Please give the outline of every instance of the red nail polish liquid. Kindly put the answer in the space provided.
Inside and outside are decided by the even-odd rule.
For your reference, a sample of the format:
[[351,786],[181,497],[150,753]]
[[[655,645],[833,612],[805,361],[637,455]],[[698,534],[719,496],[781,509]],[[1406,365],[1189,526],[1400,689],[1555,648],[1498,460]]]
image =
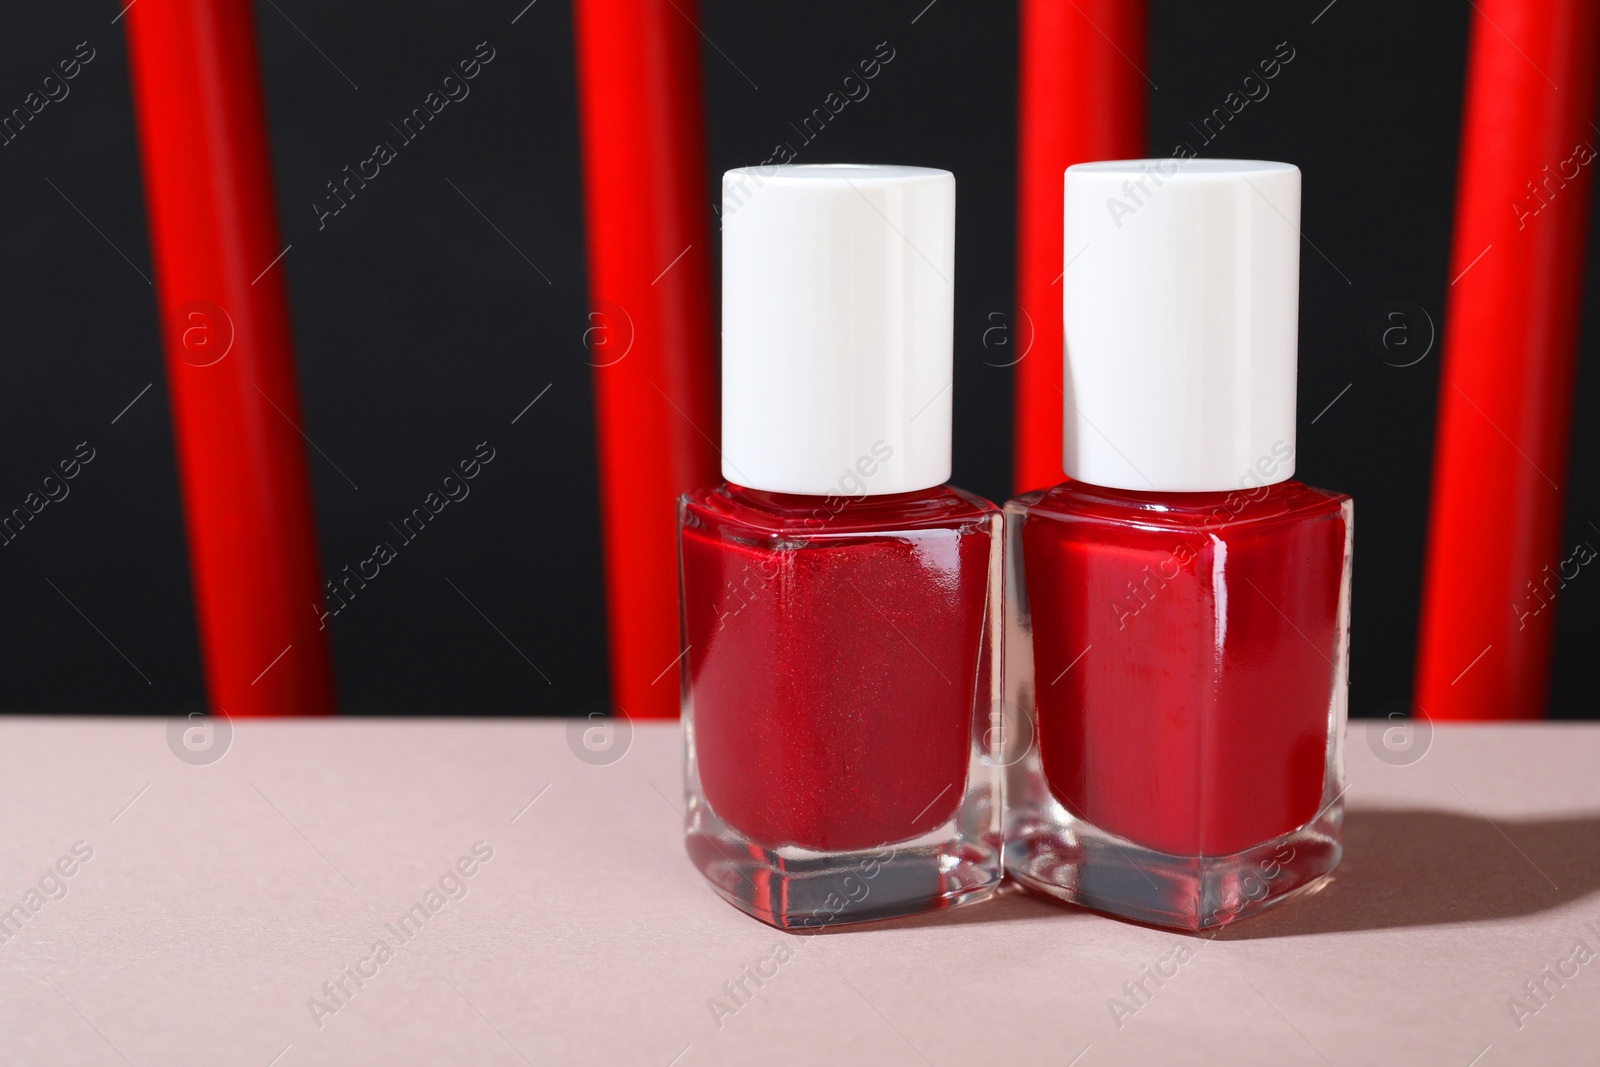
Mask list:
[[730,484],[686,494],[680,506],[689,855],[722,897],[771,926],[800,930],[922,912],[984,898],[1001,880],[999,771],[989,756],[989,713],[999,702],[1001,514],[994,505],[943,484],[949,469],[950,286],[954,187],[947,172],[885,167],[786,167],[729,172],[724,181],[724,472]]
[[1024,883],[1042,882],[1078,902],[1146,921],[1197,928],[1229,921],[1329,870],[1338,857],[1335,812],[1323,810],[1338,792],[1337,742],[1342,729],[1343,598],[1348,590],[1349,498],[1288,481],[1244,493],[1136,494],[1072,482],[1007,504],[1014,552],[1027,587],[1018,611],[1031,635],[1036,777],[1013,800],[1020,810],[1010,864]]
[[[1008,502],[1008,691],[1033,718],[1032,746],[1011,770],[1006,868],[1027,887],[1140,921],[1197,930],[1232,922],[1316,884],[1339,860],[1352,507],[1349,497],[1294,482],[1294,340],[1299,172],[1287,165],[1195,160],[1163,171],[1151,161],[1071,168],[1066,183],[1068,249],[1100,246],[1066,293],[1066,471],[1076,480]],[[1111,218],[1105,202],[1143,178],[1147,191],[1134,218]]]
[[[990,611],[1000,563],[1000,514],[993,505],[948,487],[847,502],[831,515],[823,497],[768,494],[729,485],[687,494],[681,510],[685,656],[693,713],[691,778],[697,778],[705,833],[690,840],[702,869],[757,917],[780,926],[808,917],[833,922],[918,912],[993,886],[997,871],[962,861],[962,837],[983,838],[996,797],[968,797],[969,773],[981,790],[989,774],[982,747],[991,697],[995,617]],[[992,841],[972,850],[992,860]],[[866,896],[843,907],[852,889]],[[839,916],[824,904],[835,893]]]

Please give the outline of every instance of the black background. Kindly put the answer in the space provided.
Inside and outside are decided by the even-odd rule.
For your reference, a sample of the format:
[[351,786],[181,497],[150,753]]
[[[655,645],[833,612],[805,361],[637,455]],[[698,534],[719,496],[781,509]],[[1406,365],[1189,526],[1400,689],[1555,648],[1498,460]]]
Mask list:
[[[586,305],[570,5],[554,0],[437,4],[265,0],[256,9],[283,241],[307,434],[330,459],[310,453],[323,572],[356,560],[482,439],[500,452],[463,502],[331,623],[342,708],[349,713],[563,714],[607,705],[590,373],[582,343]],[[0,111],[12,108],[85,39],[98,55],[0,157],[0,269],[5,351],[0,361],[0,500],[7,511],[86,438],[98,457],[0,556],[0,710],[177,714],[201,707],[202,687],[160,355],[119,4],[14,6],[0,40]],[[1387,366],[1368,340],[1369,326],[1389,303],[1404,300],[1443,321],[1468,5],[1354,0],[1208,5],[1152,0],[1148,59],[1149,153],[1162,156],[1285,40],[1296,57],[1203,154],[1290,160],[1305,171],[1302,251],[1299,478],[1354,494],[1359,513],[1350,709],[1359,716],[1391,711],[1410,691],[1439,348],[1413,367]],[[959,187],[955,482],[998,500],[1008,495],[1011,371],[994,367],[982,335],[1011,305],[1014,243],[1016,18],[1014,6],[962,0],[761,4],[701,0],[709,203],[722,169],[759,162],[881,41],[896,51],[865,99],[847,106],[799,161],[895,162],[950,168]],[[482,40],[498,52],[471,90],[321,231],[311,204]],[[1600,522],[1595,466],[1596,286],[1590,271],[1563,552]],[[1594,715],[1583,674],[1600,626],[1600,578],[1578,579],[1561,594],[1552,715]],[[454,592],[453,581],[551,677],[549,686]],[[510,420],[548,384],[550,392],[514,427]],[[1505,521],[1497,501],[1484,500],[1483,522]]]

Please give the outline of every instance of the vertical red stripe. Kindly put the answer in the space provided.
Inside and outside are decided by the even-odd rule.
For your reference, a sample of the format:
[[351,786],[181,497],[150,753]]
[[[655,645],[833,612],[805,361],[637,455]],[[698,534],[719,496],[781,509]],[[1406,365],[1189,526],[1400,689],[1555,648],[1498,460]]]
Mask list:
[[331,713],[334,703],[330,656],[314,607],[322,602],[289,331],[283,263],[267,269],[283,249],[277,236],[263,106],[250,5],[246,0],[140,0],[125,15],[163,342],[207,690],[211,706],[233,716]]
[[1015,370],[1014,488],[1020,492],[1062,482],[1062,371],[1063,171],[1071,164],[1092,160],[1136,158],[1144,156],[1145,73],[1145,0],[1025,0],[1020,4],[1017,317],[1014,334],[1033,341]]
[[1600,7],[1589,0],[1475,0],[1471,23],[1453,248],[1444,329],[1443,359],[1415,694],[1417,708],[1437,719],[1537,718],[1545,713],[1551,645],[1560,592],[1561,531],[1577,329],[1595,145],[1600,142],[1593,120]]
[[694,0],[578,0],[575,18],[591,311],[587,343],[594,370],[613,705],[633,717],[667,718],[679,714],[675,498],[683,491],[719,481],[710,280],[710,248],[699,70],[699,38]]

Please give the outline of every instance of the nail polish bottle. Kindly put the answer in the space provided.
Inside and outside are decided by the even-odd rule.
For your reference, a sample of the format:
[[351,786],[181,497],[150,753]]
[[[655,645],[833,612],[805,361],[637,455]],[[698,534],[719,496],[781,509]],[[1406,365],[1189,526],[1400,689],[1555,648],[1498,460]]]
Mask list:
[[1063,484],[1007,503],[1008,699],[1032,719],[1025,756],[1011,751],[1005,856],[1008,872],[1028,888],[1138,921],[1189,929],[1220,926],[1316,886],[1340,859],[1352,521],[1351,498],[1295,482],[1298,263],[1301,174],[1293,165],[1257,161],[1169,159],[1075,165],[1065,176]]
[[688,854],[719,894],[749,914],[780,929],[811,929],[928,911],[982,899],[1001,881],[999,769],[989,754],[989,712],[1000,703],[1001,514],[995,505],[947,485],[951,455],[954,178],[948,171],[891,166],[807,165],[730,170],[723,179],[722,486],[689,492],[679,503]]

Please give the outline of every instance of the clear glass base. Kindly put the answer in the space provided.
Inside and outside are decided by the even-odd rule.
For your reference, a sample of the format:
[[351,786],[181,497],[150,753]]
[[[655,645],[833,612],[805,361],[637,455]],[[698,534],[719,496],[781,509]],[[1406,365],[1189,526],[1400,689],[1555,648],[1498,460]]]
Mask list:
[[1336,799],[1307,826],[1229,856],[1178,856],[1152,851],[1073,818],[1057,805],[1055,812],[1013,825],[1006,847],[1006,871],[1026,888],[1120,917],[1163,926],[1197,931],[1227,925],[1314,889],[1331,873],[1341,858],[1342,799]]
[[924,913],[984,900],[998,889],[1003,878],[998,831],[983,833],[979,828],[991,821],[982,814],[992,808],[988,797],[969,795],[958,817],[918,838],[860,851],[819,853],[792,847],[770,850],[745,838],[721,820],[698,798],[692,799],[686,847],[691,860],[723,898],[756,919],[780,929],[804,931]]

